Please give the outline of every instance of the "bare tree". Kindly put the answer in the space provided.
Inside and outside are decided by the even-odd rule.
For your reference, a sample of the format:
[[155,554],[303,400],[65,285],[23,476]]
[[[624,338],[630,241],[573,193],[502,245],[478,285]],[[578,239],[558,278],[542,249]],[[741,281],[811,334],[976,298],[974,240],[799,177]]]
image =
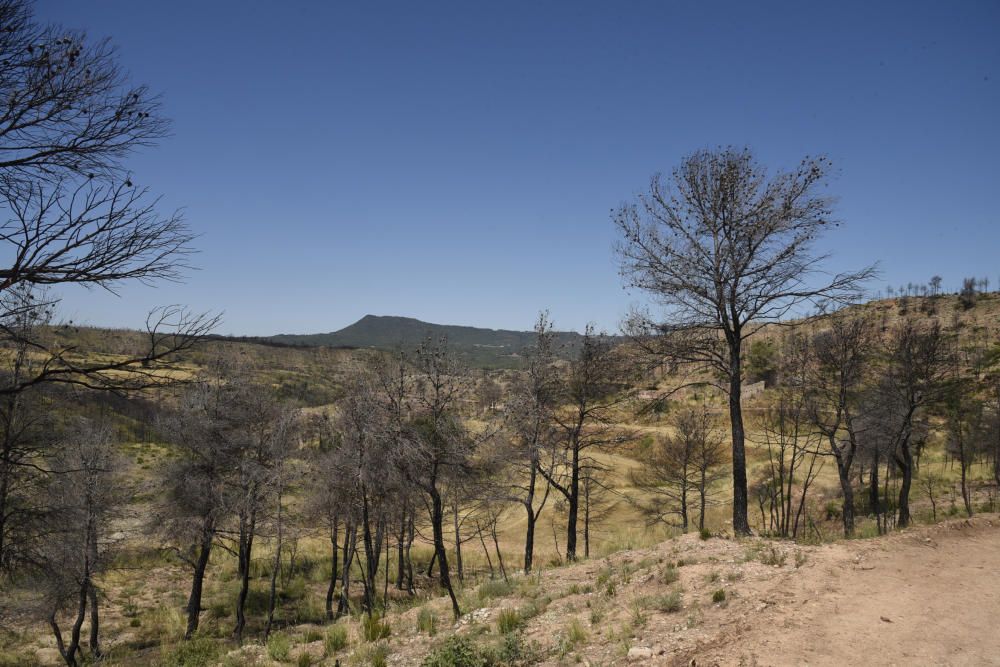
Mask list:
[[824,278],[818,269],[826,256],[813,254],[812,244],[831,222],[831,199],[818,193],[830,165],[825,158],[806,158],[795,170],[770,175],[748,149],[701,150],[683,159],[667,183],[654,175],[648,193],[640,196],[637,203],[624,205],[613,215],[622,238],[618,246],[623,275],[630,285],[650,293],[666,311],[666,322],[656,322],[649,313],[635,312],[626,326],[636,340],[659,358],[719,374],[725,380],[731,421],[734,495],[733,528],[737,534],[748,534],[745,434],[741,404],[745,342],[768,323],[781,320],[803,306],[824,301],[848,302],[859,297],[859,285],[874,274],[873,268]]
[[626,442],[631,436],[614,423],[613,409],[624,400],[624,380],[626,367],[608,336],[596,334],[588,325],[577,357],[571,363],[562,381],[559,399],[564,406],[552,412],[561,435],[539,467],[539,472],[553,488],[564,497],[567,509],[567,529],[566,560],[576,560],[578,524],[581,499],[581,472],[585,464],[588,450],[609,448]]
[[877,418],[883,422],[880,431],[884,436],[894,461],[902,477],[897,507],[897,525],[902,529],[910,524],[909,498],[915,467],[915,451],[921,439],[920,419],[930,407],[940,404],[947,395],[952,366],[948,361],[952,353],[950,340],[937,323],[923,325],[904,319],[891,334],[887,352],[887,360],[877,390]]
[[459,410],[460,402],[469,392],[468,375],[448,349],[446,340],[426,340],[418,349],[415,357],[416,385],[414,389],[414,416],[411,422],[411,436],[406,440],[404,470],[407,477],[424,495],[432,530],[434,547],[441,586],[449,593],[454,615],[457,619],[462,614],[453,588],[444,537],[444,493],[450,480],[475,473],[472,458],[477,444],[462,423]]
[[877,341],[874,325],[868,318],[836,313],[829,318],[829,328],[816,333],[810,342],[812,359],[808,361],[806,382],[807,404],[811,421],[826,440],[829,451],[836,461],[842,496],[842,519],[845,536],[852,536],[855,526],[852,469],[858,450],[858,429],[861,423],[857,418],[863,404],[863,393],[870,363],[876,350]]
[[684,408],[672,417],[669,424],[673,432],[654,443],[653,449],[643,459],[643,466],[631,475],[632,484],[651,497],[644,502],[638,501],[643,514],[650,520],[671,523],[667,518],[675,515],[680,518],[682,531],[687,532],[693,507],[698,507],[698,530],[705,530],[705,514],[713,486],[723,475],[721,468],[726,459],[726,443],[712,416],[706,408]]
[[[161,215],[147,189],[133,184],[122,162],[137,149],[151,145],[166,134],[168,122],[159,115],[159,101],[143,86],[132,86],[107,41],[93,42],[81,33],[35,23],[28,1],[0,0],[0,96],[5,102],[0,114],[0,205],[8,211],[0,225],[0,243],[9,264],[0,267],[0,297],[14,290],[40,298],[31,288],[70,284],[114,290],[124,283],[178,279],[185,268],[193,235],[178,214]],[[170,360],[216,326],[217,319],[171,307],[152,312],[147,322],[147,346],[110,361],[91,360],[73,350],[50,344],[37,330],[19,330],[2,326],[12,314],[10,301],[0,302],[0,338],[31,347],[33,355],[41,359],[32,372],[0,388],[0,393],[12,394],[41,383],[53,382],[116,390],[162,385],[169,376]],[[43,304],[51,309],[55,299]]]
[[[81,646],[81,631],[90,604],[90,652],[96,659],[101,657],[99,641],[99,613],[96,577],[108,567],[115,545],[111,532],[112,520],[116,517],[124,499],[120,476],[121,466],[113,450],[114,435],[109,424],[77,420],[64,436],[57,455],[52,458],[50,483],[46,487],[47,498],[54,510],[50,515],[50,523],[40,551],[38,587],[43,591],[46,619],[53,633],[60,653],[67,665],[75,667]],[[62,615],[69,610],[73,615],[68,639],[59,623]]]
[[290,453],[296,434],[296,413],[279,401],[271,388],[252,383],[247,377],[244,368],[225,372],[221,398],[225,401],[225,419],[220,434],[231,465],[227,491],[229,507],[235,512],[237,523],[236,537],[240,588],[236,605],[236,621],[233,631],[234,638],[241,642],[246,622],[245,605],[248,594],[252,550],[259,523],[269,509],[280,507],[280,497],[276,502],[275,495],[280,491],[284,464]]
[[967,516],[972,516],[973,510],[969,476],[970,469],[981,449],[986,429],[985,422],[984,404],[974,393],[972,383],[959,381],[954,383],[945,399],[945,431],[946,437],[945,448],[947,453],[958,461],[960,469],[960,490]]
[[508,479],[511,500],[524,506],[526,519],[524,549],[524,571],[529,574],[533,566],[535,535],[537,521],[547,502],[551,485],[545,482],[544,491],[538,492],[539,485],[544,481],[539,471],[543,452],[551,450],[557,436],[554,416],[559,390],[559,376],[555,366],[552,326],[547,312],[541,312],[535,326],[536,341],[534,345],[525,351],[526,369],[523,375],[514,385],[509,398],[508,412],[511,423],[513,456],[508,460],[510,473]]

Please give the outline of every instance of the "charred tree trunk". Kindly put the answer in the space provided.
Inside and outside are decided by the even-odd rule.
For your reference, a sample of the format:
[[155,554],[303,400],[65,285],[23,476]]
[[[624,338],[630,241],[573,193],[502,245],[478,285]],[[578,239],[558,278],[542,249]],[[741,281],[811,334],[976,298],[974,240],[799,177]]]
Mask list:
[[464,571],[462,555],[462,543],[460,531],[459,510],[457,499],[452,502],[454,530],[455,550],[456,573],[460,582],[464,582]]
[[254,511],[245,519],[241,517],[238,554],[238,573],[240,577],[240,590],[238,596],[236,608],[236,623],[232,635],[237,642],[241,643],[246,622],[245,613],[245,606],[249,591],[249,580],[252,550],[255,528],[256,515]]
[[461,618],[461,611],[451,582],[447,558],[443,530],[443,505],[440,493],[436,487],[432,485],[429,491],[432,503],[431,514],[433,538],[436,558],[438,562],[439,578],[441,586],[446,589],[450,598],[455,619]]
[[567,498],[568,506],[567,529],[566,562],[576,561],[577,527],[579,510],[580,462],[579,444],[574,443],[572,455],[571,476],[569,491]]
[[731,421],[732,441],[733,497],[733,530],[736,535],[750,535],[748,516],[748,490],[746,470],[745,434],[741,402],[742,385],[741,352],[741,340],[739,330],[729,334],[730,369],[729,408]]
[[908,437],[904,438],[900,446],[899,456],[896,460],[902,476],[902,481],[898,498],[898,515],[897,526],[900,528],[906,528],[911,522],[911,516],[909,506],[909,495],[912,483],[913,467],[913,457]]
[[343,549],[343,567],[341,587],[341,594],[337,609],[336,618],[350,613],[350,573],[356,550],[356,545],[357,525],[351,521],[345,522],[345,539]]
[[338,558],[339,554],[338,537],[339,520],[335,517],[332,522],[330,539],[331,545],[331,565],[330,578],[325,601],[325,610],[327,619],[331,621],[334,617],[333,603],[336,585],[338,578]]
[[187,607],[187,626],[184,639],[191,639],[198,628],[199,624],[204,578],[208,563],[215,532],[214,523],[211,519],[205,519],[202,530],[202,537],[197,558],[194,562],[192,584]]

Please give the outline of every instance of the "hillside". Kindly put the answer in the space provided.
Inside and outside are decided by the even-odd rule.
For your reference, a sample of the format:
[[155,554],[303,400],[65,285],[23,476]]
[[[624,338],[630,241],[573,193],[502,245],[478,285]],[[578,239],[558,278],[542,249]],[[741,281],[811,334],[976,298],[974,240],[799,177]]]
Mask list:
[[[517,367],[521,353],[535,342],[535,332],[436,324],[405,317],[367,315],[356,322],[340,330],[328,333],[298,335],[294,334],[279,334],[261,340],[287,345],[311,347],[396,349],[413,349],[428,337],[446,337],[452,349],[472,365],[490,367]],[[570,355],[583,336],[575,332],[556,332],[556,343],[563,355]]]

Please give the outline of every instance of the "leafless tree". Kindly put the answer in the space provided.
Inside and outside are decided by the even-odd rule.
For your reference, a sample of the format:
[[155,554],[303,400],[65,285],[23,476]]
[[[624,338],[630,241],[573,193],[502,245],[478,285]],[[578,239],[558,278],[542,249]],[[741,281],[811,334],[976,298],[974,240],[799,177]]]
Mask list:
[[470,388],[466,371],[449,351],[446,340],[426,340],[418,349],[414,359],[416,378],[414,393],[414,415],[411,421],[411,435],[406,442],[403,468],[409,480],[423,493],[428,511],[440,581],[451,599],[453,612],[456,618],[462,614],[454,592],[444,538],[444,495],[449,481],[475,473],[473,455],[478,444],[462,423],[459,404],[469,393]]
[[808,360],[806,383],[807,403],[810,419],[827,443],[829,451],[836,461],[842,496],[842,519],[845,536],[852,536],[855,525],[852,469],[858,450],[858,430],[863,422],[857,418],[862,410],[865,386],[870,374],[869,368],[878,344],[874,323],[864,316],[854,316],[843,313],[834,313],[829,320],[829,328],[817,332],[809,342],[812,359]]
[[159,100],[144,86],[129,85],[127,73],[120,67],[115,50],[107,40],[92,41],[84,34],[53,25],[39,25],[33,18],[30,3],[23,0],[4,0],[0,5],[0,23],[4,28],[0,41],[0,94],[5,101],[4,113],[0,117],[0,193],[10,193],[39,182],[47,182],[69,175],[107,179],[125,175],[122,160],[140,148],[152,145],[167,134],[169,124],[160,114]]
[[576,560],[578,524],[581,499],[581,475],[589,450],[610,448],[628,441],[630,435],[615,423],[613,411],[625,398],[624,383],[626,366],[608,336],[596,334],[588,325],[576,359],[571,362],[560,387],[559,402],[562,407],[552,412],[558,428],[559,437],[537,470],[545,479],[566,500],[567,522],[566,560]]
[[[177,280],[186,267],[193,235],[178,214],[160,215],[156,198],[132,182],[122,162],[137,149],[155,144],[167,131],[167,121],[159,115],[159,101],[143,86],[131,86],[113,48],[105,41],[94,42],[81,33],[35,23],[29,1],[0,0],[0,96],[5,102],[0,114],[0,206],[7,212],[0,220],[0,243],[9,262],[0,268],[0,298],[14,290],[41,300],[31,308],[55,306],[36,291],[40,287],[71,284],[111,290],[131,281]],[[168,379],[172,360],[214,327],[218,319],[170,307],[151,312],[147,321],[148,337],[145,347],[110,361],[98,361],[52,343],[37,331],[5,327],[14,312],[10,300],[0,303],[0,340],[30,347],[33,355],[41,359],[32,372],[0,388],[0,394],[13,394],[41,383],[56,382],[102,389],[125,390],[161,385]]]
[[672,524],[668,517],[679,516],[682,530],[687,533],[692,506],[698,506],[698,530],[705,530],[705,514],[714,483],[721,479],[724,473],[721,468],[726,459],[726,443],[711,414],[706,408],[684,408],[673,416],[669,423],[672,433],[654,442],[653,449],[644,457],[642,466],[631,475],[632,485],[649,496],[648,501],[639,501],[639,507],[648,520]]
[[[50,481],[46,488],[47,501],[54,509],[49,518],[51,522],[41,548],[37,572],[40,577],[38,586],[43,592],[46,619],[53,633],[61,656],[70,667],[77,665],[81,642],[81,630],[89,609],[90,632],[89,643],[90,652],[96,658],[100,658],[98,592],[95,578],[108,568],[116,544],[111,535],[112,520],[117,517],[124,500],[120,463],[114,451],[114,434],[109,424],[77,420],[65,434],[57,453],[50,461]],[[60,619],[67,612],[74,613],[68,639],[60,625]]]
[[986,431],[984,404],[975,394],[972,382],[957,381],[953,383],[945,399],[945,451],[959,463],[960,471],[960,490],[967,516],[972,516],[973,510],[969,476],[970,468],[983,449]]
[[[47,521],[45,505],[34,502],[44,496],[41,490],[48,478],[46,466],[38,465],[53,448],[52,435],[56,430],[52,414],[44,405],[46,390],[45,386],[36,386],[29,390],[0,395],[0,575],[10,580],[21,566],[29,567],[38,557],[34,552],[43,526]],[[26,333],[47,326],[50,313],[43,303],[33,297],[30,290],[16,289],[0,296],[4,303],[3,326],[17,333],[22,340],[27,337]],[[23,378],[35,374],[37,361],[28,345],[15,342],[4,349],[3,366],[0,370],[0,386],[7,387],[19,384]]]
[[542,492],[538,488],[544,481],[539,471],[543,451],[550,451],[558,435],[554,418],[554,412],[559,393],[559,375],[555,365],[552,325],[546,311],[539,315],[535,328],[536,340],[534,345],[525,351],[526,369],[514,384],[507,400],[511,435],[511,456],[508,460],[507,486],[510,490],[509,498],[523,506],[526,517],[523,566],[526,573],[531,572],[533,566],[536,523],[547,502],[551,485],[546,482]]
[[748,149],[701,150],[685,158],[666,184],[660,176],[653,176],[649,192],[614,212],[614,220],[622,237],[618,247],[623,275],[630,285],[647,292],[665,309],[666,321],[656,321],[649,313],[636,311],[625,326],[634,339],[659,358],[720,375],[725,380],[731,421],[734,494],[732,527],[737,534],[749,534],[744,423],[741,404],[745,342],[767,324],[799,312],[803,306],[824,301],[846,302],[859,298],[859,285],[873,275],[873,268],[826,277],[818,270],[826,256],[813,254],[813,242],[831,223],[831,199],[819,192],[830,164],[825,158],[806,158],[795,170],[770,175]]
[[822,468],[823,460],[820,456],[820,438],[810,427],[805,402],[800,391],[785,391],[763,414],[760,421],[759,438],[767,453],[767,466],[763,469],[761,489],[766,490],[769,513],[768,527],[771,532],[784,537],[796,537],[802,522],[809,490]]
[[290,453],[296,437],[297,415],[293,409],[279,401],[271,388],[251,382],[242,368],[225,372],[222,398],[225,402],[226,419],[221,434],[232,466],[227,477],[227,504],[236,516],[235,536],[240,588],[236,605],[236,621],[233,631],[234,638],[241,642],[246,623],[245,605],[248,594],[253,543],[261,521],[269,510],[280,507],[280,499],[275,501],[275,495],[281,488],[284,464]]
[[946,398],[952,366],[949,360],[952,353],[951,341],[936,322],[927,325],[904,319],[891,333],[885,366],[882,370],[876,394],[878,419],[882,422],[881,432],[902,478],[897,506],[897,525],[902,529],[910,524],[909,496],[915,469],[915,450],[921,439],[920,421],[928,409],[939,404]]
[[[218,369],[224,377],[202,381],[191,386],[180,396],[177,406],[161,420],[161,429],[166,439],[178,448],[180,455],[165,471],[165,500],[156,518],[176,554],[193,569],[193,580],[187,608],[188,618],[186,637],[190,638],[198,628],[204,577],[213,546],[227,536],[233,536],[239,563],[240,587],[234,636],[240,640],[245,623],[243,612],[249,585],[249,570],[253,541],[261,513],[272,506],[276,473],[289,452],[296,428],[296,414],[276,399],[273,390],[253,383],[246,373],[223,365]],[[235,529],[230,531],[229,519],[235,521]]]

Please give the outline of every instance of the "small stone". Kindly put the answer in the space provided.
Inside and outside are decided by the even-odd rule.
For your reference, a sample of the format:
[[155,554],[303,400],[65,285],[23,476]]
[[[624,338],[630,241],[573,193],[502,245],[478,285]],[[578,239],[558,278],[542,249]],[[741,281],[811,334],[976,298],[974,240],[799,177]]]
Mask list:
[[631,647],[627,654],[627,659],[631,662],[635,662],[647,659],[652,658],[653,654],[652,649],[648,647]]

